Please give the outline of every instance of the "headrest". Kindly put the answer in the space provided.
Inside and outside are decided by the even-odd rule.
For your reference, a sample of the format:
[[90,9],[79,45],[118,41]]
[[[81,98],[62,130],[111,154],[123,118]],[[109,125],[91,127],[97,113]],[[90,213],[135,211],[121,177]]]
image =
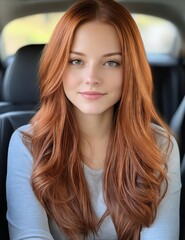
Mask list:
[[39,95],[38,74],[38,66],[41,54],[43,49],[45,45],[43,44],[34,44],[32,45],[28,45],[21,48],[16,52],[15,57],[13,61],[7,69],[5,73],[3,84],[3,93],[4,101],[11,102],[15,104],[23,104],[38,103],[39,99]]

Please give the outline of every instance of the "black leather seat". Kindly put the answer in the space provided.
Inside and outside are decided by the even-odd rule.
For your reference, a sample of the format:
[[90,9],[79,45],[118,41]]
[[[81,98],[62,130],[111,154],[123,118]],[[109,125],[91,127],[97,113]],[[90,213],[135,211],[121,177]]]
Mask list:
[[151,68],[153,77],[154,87],[154,101],[157,109],[163,119],[169,124],[171,120],[172,117],[177,109],[183,98],[185,93],[185,74],[183,69],[181,65],[177,62],[178,63],[174,63],[168,64],[164,66],[163,65],[151,64]]
[[0,60],[0,102],[2,99],[2,86],[3,84],[2,85],[3,81],[4,69],[4,68]]
[[179,146],[181,162],[181,175],[182,187],[181,191],[180,208],[180,240],[185,240],[185,95],[181,103],[177,109],[170,123],[170,127],[175,135]]
[[37,45],[28,45],[23,47],[18,50],[12,63],[7,69],[4,77],[2,89],[3,99],[0,103],[0,239],[8,240],[9,239],[7,222],[6,219],[7,204],[6,203],[6,186],[7,158],[7,154],[9,142],[11,136],[14,131],[19,127],[23,125],[28,123],[35,113],[39,102],[39,90],[37,74],[38,74],[38,65],[39,61],[44,45],[45,44],[39,44]]
[[175,135],[178,142],[179,148],[180,150],[181,162],[185,154],[185,95],[181,102],[175,113],[172,118],[170,122],[170,127],[173,132]]
[[7,206],[6,201],[6,182],[7,162],[7,153],[8,149],[9,141],[13,132],[19,127],[28,123],[35,113],[35,111],[18,111],[14,112],[10,112],[2,114],[0,114],[0,239],[3,240],[8,240],[9,238],[7,222],[6,217]]
[[25,110],[35,110],[39,101],[39,91],[37,73],[38,75],[38,65],[42,50],[43,50],[44,44],[36,44],[34,45],[28,45],[21,48],[16,52],[13,62],[9,66],[6,71],[4,76],[2,90],[2,100],[0,103],[0,114],[10,111]]
[[185,240],[185,154],[184,157],[181,162],[181,176],[182,186],[181,193],[180,210],[180,240]]

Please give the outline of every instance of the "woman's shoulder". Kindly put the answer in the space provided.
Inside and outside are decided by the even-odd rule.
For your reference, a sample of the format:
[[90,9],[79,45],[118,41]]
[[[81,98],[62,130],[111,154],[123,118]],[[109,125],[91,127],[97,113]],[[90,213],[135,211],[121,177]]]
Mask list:
[[162,127],[156,124],[152,123],[151,126],[152,130],[153,128],[155,138],[157,143],[157,144],[161,150],[164,149],[168,148],[170,151],[170,149],[173,150],[171,149],[178,151],[178,147],[177,142],[175,138],[172,134],[173,133],[167,133],[165,129]]
[[29,124],[21,126],[14,131],[11,137],[11,141],[13,139],[18,139],[16,140],[21,139],[22,139],[23,133],[23,132],[28,133],[31,131],[31,124]]
[[31,124],[25,124],[27,125],[23,125],[16,129],[15,132],[29,132],[31,129]]
[[171,134],[168,136],[167,132],[161,127],[155,124],[152,124],[152,128],[153,128],[155,133],[156,139],[157,144],[161,152],[166,159],[166,161],[168,168],[167,172],[168,182],[168,192],[173,192],[178,190],[181,188],[180,169],[180,159],[179,148],[176,140],[174,136]]
[[155,124],[152,124],[152,128],[154,129],[156,141],[159,148],[162,154],[167,157],[166,158],[168,167],[168,172],[175,172],[179,174],[180,170],[180,159],[179,148],[177,142],[175,138],[172,134],[168,135],[166,131],[161,127]]
[[25,143],[23,139],[23,132],[26,132],[30,130],[30,125],[24,125],[15,130],[11,137],[8,149],[7,164],[7,179],[9,179],[9,180],[13,178],[13,180],[10,180],[15,184],[18,179],[22,177],[27,178],[31,176],[32,169],[33,163],[33,158],[31,153]]
[[23,140],[23,133],[30,133],[31,129],[31,125],[29,124],[25,125],[24,125],[16,129],[13,133],[10,140],[9,145],[9,154],[14,153],[14,154],[20,152],[25,152],[29,153],[30,156],[30,154],[28,148],[26,146]]

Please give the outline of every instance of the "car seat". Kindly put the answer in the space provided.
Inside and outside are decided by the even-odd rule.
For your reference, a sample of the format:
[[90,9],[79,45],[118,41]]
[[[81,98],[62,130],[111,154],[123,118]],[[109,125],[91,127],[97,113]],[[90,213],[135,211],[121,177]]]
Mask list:
[[44,44],[35,44],[31,45],[27,45],[19,49],[16,53],[13,62],[8,66],[4,76],[2,90],[2,99],[0,103],[0,114],[10,111],[25,110],[35,110],[39,101],[39,91],[37,73],[38,75],[38,66],[40,58],[44,45]]
[[9,239],[8,228],[6,217],[7,206],[6,199],[6,183],[7,163],[7,155],[9,142],[12,134],[17,128],[28,123],[35,113],[35,111],[16,111],[14,112],[9,112],[2,114],[0,114],[0,180],[1,178],[0,185],[0,239],[8,240]]
[[176,138],[179,146],[181,160],[181,162],[183,158],[185,153],[185,143],[184,139],[185,135],[185,95],[181,102],[179,106],[173,116],[170,122],[170,127]]
[[180,208],[180,240],[185,240],[185,154],[181,162],[181,178],[182,186],[181,191]]

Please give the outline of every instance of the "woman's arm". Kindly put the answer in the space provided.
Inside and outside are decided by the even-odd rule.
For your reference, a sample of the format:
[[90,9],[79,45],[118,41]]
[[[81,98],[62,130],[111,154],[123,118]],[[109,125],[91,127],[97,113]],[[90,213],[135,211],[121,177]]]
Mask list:
[[158,207],[157,215],[155,220],[153,224],[148,228],[144,228],[141,232],[141,240],[179,240],[179,215],[180,193],[181,186],[180,173],[180,165],[179,150],[176,142],[174,138],[173,137],[171,138],[172,142],[172,149],[167,160],[168,168],[168,174],[167,172],[168,180],[168,188],[167,192],[165,196],[162,200]]
[[[35,239],[50,240],[54,238],[51,236],[48,224],[48,219],[45,211],[35,196],[30,183],[30,179],[32,171],[32,166],[33,160],[31,154],[22,141],[22,135],[19,128],[13,135],[10,142],[9,150],[8,154],[7,185],[7,206],[8,204],[7,218],[9,227],[10,239],[13,240],[22,240],[27,239],[31,240]],[[25,126],[20,129],[25,131],[29,126]]]

